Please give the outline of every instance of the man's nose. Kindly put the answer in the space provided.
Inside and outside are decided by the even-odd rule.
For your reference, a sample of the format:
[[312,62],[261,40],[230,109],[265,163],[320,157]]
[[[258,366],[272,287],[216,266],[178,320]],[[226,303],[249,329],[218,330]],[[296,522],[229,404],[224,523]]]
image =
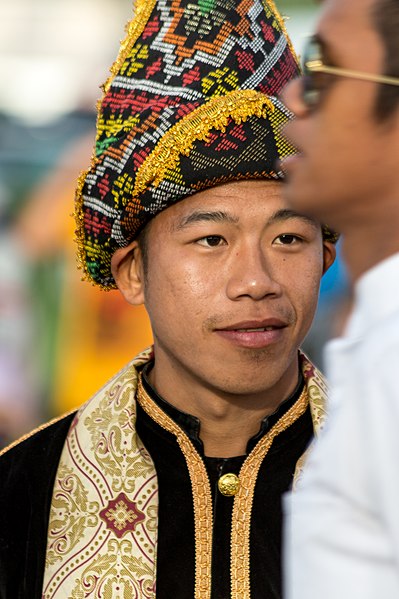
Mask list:
[[227,296],[232,300],[238,300],[244,298],[250,298],[257,301],[261,300],[268,296],[273,296],[277,297],[281,295],[281,287],[275,277],[273,266],[270,259],[266,255],[259,246],[259,248],[249,248],[243,249],[235,254],[232,264],[231,270],[227,285]]
[[294,115],[294,116],[299,118],[304,117],[308,113],[308,109],[306,105],[303,100],[302,88],[303,86],[302,79],[298,77],[286,85],[283,89],[280,95],[280,98],[285,105]]

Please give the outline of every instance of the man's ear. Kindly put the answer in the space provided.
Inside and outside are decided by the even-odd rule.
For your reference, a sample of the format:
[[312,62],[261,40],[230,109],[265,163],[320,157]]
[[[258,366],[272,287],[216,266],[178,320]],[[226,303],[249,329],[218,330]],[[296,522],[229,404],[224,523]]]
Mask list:
[[336,257],[336,247],[334,243],[327,241],[323,241],[323,274],[325,274],[330,267],[334,262]]
[[111,259],[111,271],[118,288],[126,300],[133,305],[139,305],[144,304],[144,273],[142,255],[138,242],[136,240],[127,246],[116,250]]

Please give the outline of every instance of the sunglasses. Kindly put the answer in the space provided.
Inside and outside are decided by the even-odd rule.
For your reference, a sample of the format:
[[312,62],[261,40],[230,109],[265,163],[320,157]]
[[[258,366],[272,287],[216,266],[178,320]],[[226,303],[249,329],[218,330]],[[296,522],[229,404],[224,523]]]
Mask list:
[[323,60],[323,47],[317,37],[310,37],[307,42],[303,54],[302,99],[305,105],[309,108],[315,108],[320,101],[323,92],[331,82],[330,75],[345,77],[384,84],[390,85],[399,86],[399,78],[378,75],[326,65]]

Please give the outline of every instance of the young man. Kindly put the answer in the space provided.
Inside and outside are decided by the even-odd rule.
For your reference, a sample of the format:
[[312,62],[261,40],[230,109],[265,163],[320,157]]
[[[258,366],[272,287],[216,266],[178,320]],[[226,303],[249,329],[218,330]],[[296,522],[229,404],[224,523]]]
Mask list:
[[312,453],[299,490],[287,502],[287,598],[294,599],[399,597],[399,477],[397,472],[399,409],[399,396],[396,373],[399,356],[399,168],[399,4],[396,0],[328,0],[324,3],[316,34],[305,53],[303,77],[287,87],[282,97],[297,118],[285,128],[288,137],[300,149],[297,157],[284,163],[289,181],[286,194],[291,206],[330,223],[343,234],[343,251],[354,286],[354,307],[343,337],[332,342],[326,357],[333,391],[328,425]]
[[200,3],[140,1],[101,101],[95,158],[89,171],[81,176],[76,209],[80,261],[88,278],[107,289],[117,286],[130,304],[146,303],[152,326],[155,346],[138,357],[78,411],[27,438],[3,454],[0,464],[2,485],[0,517],[0,598],[127,597],[169,599],[275,598],[280,596],[281,495],[290,487],[298,463],[322,418],[325,389],[319,374],[298,349],[315,312],[320,278],[334,259],[334,235],[313,220],[289,209],[281,194],[281,173],[275,170],[275,161],[293,150],[280,136],[280,128],[289,116],[284,106],[272,96],[297,72],[297,62],[274,4],[252,0],[245,5],[227,0]]

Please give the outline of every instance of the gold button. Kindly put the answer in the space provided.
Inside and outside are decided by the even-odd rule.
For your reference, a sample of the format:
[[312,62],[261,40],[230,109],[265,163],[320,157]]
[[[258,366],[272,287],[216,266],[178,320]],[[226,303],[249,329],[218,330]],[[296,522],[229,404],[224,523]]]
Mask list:
[[225,496],[234,496],[238,492],[240,484],[239,478],[235,474],[231,473],[228,473],[220,477],[218,481],[218,487],[220,492]]

